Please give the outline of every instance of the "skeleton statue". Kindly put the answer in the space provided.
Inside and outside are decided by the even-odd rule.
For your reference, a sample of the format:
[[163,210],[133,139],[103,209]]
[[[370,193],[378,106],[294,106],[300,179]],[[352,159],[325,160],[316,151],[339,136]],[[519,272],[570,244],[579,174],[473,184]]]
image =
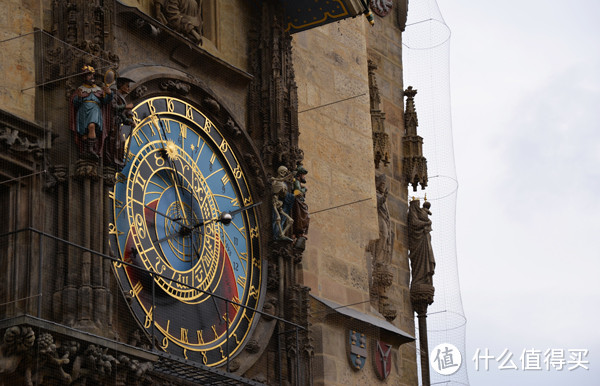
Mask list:
[[288,185],[294,181],[294,174],[289,171],[287,167],[281,165],[278,169],[277,177],[272,177],[271,181],[273,196],[273,233],[276,240],[292,241],[289,234],[294,221],[290,214],[291,208],[294,202],[294,195],[289,192]]

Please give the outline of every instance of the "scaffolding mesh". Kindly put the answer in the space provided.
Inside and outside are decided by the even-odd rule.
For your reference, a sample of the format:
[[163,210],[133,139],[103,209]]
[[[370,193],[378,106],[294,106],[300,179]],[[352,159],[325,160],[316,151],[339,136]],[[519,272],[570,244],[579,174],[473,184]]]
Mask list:
[[[456,250],[455,229],[456,201],[458,185],[455,167],[452,134],[449,64],[450,40],[450,30],[443,18],[435,0],[423,0],[410,3],[406,29],[403,39],[404,86],[413,86],[418,92],[414,100],[419,120],[418,134],[424,138],[423,151],[427,160],[429,180],[427,188],[416,192],[409,190],[408,195],[422,200],[426,199],[431,203],[432,241],[436,262],[435,273],[433,280],[435,291],[434,303],[428,307],[427,326],[431,384],[468,385],[465,345],[466,319],[464,314],[460,292]],[[432,361],[436,358],[433,348],[443,343],[448,343],[457,347],[462,355],[462,363],[459,370],[450,375],[441,375]]]

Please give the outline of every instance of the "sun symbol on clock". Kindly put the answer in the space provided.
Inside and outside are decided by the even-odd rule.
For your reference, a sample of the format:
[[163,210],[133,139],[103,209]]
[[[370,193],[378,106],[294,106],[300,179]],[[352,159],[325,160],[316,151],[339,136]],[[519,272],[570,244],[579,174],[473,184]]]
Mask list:
[[165,150],[168,157],[172,160],[176,160],[179,156],[178,152],[178,148],[176,144],[172,141],[168,140],[165,146]]

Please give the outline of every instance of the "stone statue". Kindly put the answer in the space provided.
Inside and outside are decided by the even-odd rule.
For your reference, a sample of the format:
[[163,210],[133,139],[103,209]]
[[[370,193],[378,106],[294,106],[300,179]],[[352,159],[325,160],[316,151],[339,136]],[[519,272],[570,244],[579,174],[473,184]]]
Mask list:
[[124,155],[125,139],[122,132],[122,126],[133,126],[132,112],[133,104],[126,102],[126,97],[129,93],[132,80],[124,77],[119,77],[116,82],[117,88],[112,101],[112,119],[113,123],[108,136],[108,142],[106,147],[107,161],[111,163],[120,170],[124,165]]
[[278,169],[278,173],[277,177],[272,177],[271,180],[273,196],[273,234],[275,240],[281,240],[291,241],[293,240],[288,236],[294,221],[290,215],[291,210],[294,200],[293,194],[289,192],[288,184],[292,182],[294,178],[294,174],[290,172],[286,166],[280,166]]
[[102,153],[103,143],[108,131],[102,129],[110,123],[110,103],[113,97],[112,92],[108,86],[101,87],[95,84],[95,71],[93,67],[86,65],[81,69],[84,71],[84,83],[76,90],[71,99],[70,120],[71,129],[76,133],[75,140],[82,152],[86,152],[94,158],[99,158]]
[[435,263],[430,234],[432,221],[428,218],[431,214],[430,208],[431,204],[426,200],[421,208],[419,199],[410,202],[408,214],[408,234],[409,256],[411,263],[412,277],[411,288],[422,284],[432,286],[432,276],[434,275]]
[[390,322],[396,318],[397,312],[393,307],[387,295],[387,289],[392,285],[394,276],[391,270],[391,266],[393,243],[393,237],[387,201],[388,194],[387,181],[385,174],[381,174],[376,177],[376,190],[379,231],[379,238],[370,242],[366,250],[371,253],[372,259],[372,284],[370,288],[372,299],[377,301],[379,312]]
[[293,185],[294,204],[292,212],[293,224],[293,233],[296,240],[293,247],[298,250],[304,250],[305,248],[306,235],[308,231],[310,219],[308,211],[308,206],[305,201],[305,197],[307,189],[305,186],[306,182],[305,176],[308,172],[301,163],[298,163],[295,174]]
[[157,7],[158,18],[169,27],[195,42],[201,44],[202,38],[202,0],[155,0],[158,6]]
[[387,179],[384,173],[376,177],[376,188],[379,232],[379,238],[373,245],[372,249],[374,260],[374,264],[388,264],[391,262],[392,250],[392,244],[393,240],[390,220],[390,216],[387,204],[388,191],[387,184]]

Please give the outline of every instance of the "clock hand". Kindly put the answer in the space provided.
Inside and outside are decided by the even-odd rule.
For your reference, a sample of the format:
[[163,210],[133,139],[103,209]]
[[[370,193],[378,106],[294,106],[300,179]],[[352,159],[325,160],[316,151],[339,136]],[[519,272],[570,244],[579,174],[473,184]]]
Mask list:
[[229,211],[222,212],[218,218],[200,221],[200,222],[192,226],[191,229],[193,230],[204,225],[217,221],[222,223],[225,225],[229,225],[235,215],[241,212],[246,211],[263,203],[259,202],[245,207],[243,207],[233,211],[227,212]]
[[221,217],[220,221],[225,225],[229,225],[233,219],[233,217],[237,214],[255,207],[259,206],[263,202],[259,202],[245,207],[242,207],[236,210],[229,212],[225,212],[221,213]]
[[[170,172],[171,180],[175,189],[178,200],[181,208],[183,219],[186,224],[189,224],[185,211],[179,189],[180,182],[179,181],[177,168],[171,158],[166,153],[165,155],[171,167],[169,170]],[[152,115],[151,120],[157,129],[161,143],[163,152],[167,152],[165,148],[165,139],[162,137],[166,138],[164,126],[161,119],[157,115]],[[157,126],[156,121],[159,121]]]

